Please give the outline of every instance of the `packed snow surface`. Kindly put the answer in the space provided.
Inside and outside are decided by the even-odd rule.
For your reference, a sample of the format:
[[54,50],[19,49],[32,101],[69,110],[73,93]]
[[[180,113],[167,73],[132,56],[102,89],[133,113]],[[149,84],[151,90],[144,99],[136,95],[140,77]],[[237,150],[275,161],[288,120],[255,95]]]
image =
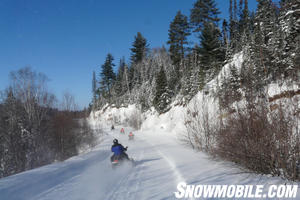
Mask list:
[[[179,143],[176,138],[169,137],[164,128],[154,130],[138,131],[134,131],[135,137],[134,141],[129,141],[127,135],[130,129],[125,127],[125,135],[120,134],[120,127],[116,127],[116,130],[110,131],[107,127],[103,142],[96,147],[91,152],[77,156],[63,162],[56,163],[22,173],[12,176],[0,179],[0,200],[52,200],[56,199],[71,200],[118,200],[127,199],[131,200],[140,199],[175,199],[174,193],[179,182],[183,181],[189,184],[259,184],[265,185],[289,183],[279,178],[276,178],[244,172],[231,164],[226,162],[211,160],[207,155],[192,150]],[[110,149],[113,138],[118,138],[123,145],[128,147],[128,153],[135,161],[136,166],[125,165],[113,170],[110,164],[110,158],[111,154]],[[299,192],[297,198],[300,199]]]

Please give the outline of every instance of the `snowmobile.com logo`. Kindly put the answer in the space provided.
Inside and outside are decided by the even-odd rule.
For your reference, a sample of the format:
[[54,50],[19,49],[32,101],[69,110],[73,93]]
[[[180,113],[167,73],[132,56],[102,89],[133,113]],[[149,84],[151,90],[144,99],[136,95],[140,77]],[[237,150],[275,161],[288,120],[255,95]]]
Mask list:
[[177,186],[177,192],[175,192],[175,197],[178,199],[185,199],[183,198],[195,199],[218,198],[223,199],[232,198],[236,199],[251,198],[255,199],[286,198],[296,198],[297,194],[298,185],[273,185],[269,186],[265,192],[263,185],[189,185],[184,182],[180,182]]

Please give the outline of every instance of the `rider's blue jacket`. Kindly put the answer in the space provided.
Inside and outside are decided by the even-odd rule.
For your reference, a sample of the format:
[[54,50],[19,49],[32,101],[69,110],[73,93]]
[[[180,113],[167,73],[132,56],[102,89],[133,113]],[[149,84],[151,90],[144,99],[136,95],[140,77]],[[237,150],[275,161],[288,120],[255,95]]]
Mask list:
[[114,152],[115,155],[121,155],[125,150],[126,152],[126,148],[124,148],[121,144],[115,144],[111,147],[111,151]]

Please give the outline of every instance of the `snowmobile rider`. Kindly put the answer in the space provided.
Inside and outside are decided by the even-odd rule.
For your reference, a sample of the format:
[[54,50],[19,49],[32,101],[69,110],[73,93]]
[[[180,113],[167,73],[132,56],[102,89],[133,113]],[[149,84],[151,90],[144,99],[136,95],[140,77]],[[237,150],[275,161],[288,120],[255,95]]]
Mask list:
[[116,139],[113,140],[113,146],[112,144],[111,150],[114,154],[112,155],[111,160],[113,161],[114,156],[120,156],[127,159],[128,160],[130,160],[128,156],[125,152],[126,150],[127,152],[127,147],[125,148],[122,144],[118,143],[118,140]]

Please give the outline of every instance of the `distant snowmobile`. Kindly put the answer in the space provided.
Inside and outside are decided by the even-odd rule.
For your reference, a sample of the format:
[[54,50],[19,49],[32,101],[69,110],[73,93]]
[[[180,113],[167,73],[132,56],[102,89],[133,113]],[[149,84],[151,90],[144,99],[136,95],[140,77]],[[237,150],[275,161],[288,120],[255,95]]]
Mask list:
[[129,138],[127,139],[132,140],[134,139],[134,135],[131,131],[128,136]]

